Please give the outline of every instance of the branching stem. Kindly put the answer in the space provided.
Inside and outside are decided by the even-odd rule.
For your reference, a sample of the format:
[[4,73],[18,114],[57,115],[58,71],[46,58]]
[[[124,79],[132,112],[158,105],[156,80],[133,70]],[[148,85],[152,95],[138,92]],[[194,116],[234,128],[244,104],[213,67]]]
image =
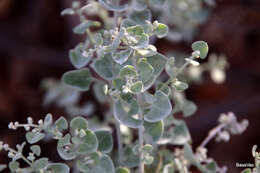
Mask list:
[[220,124],[214,128],[213,129],[209,131],[208,135],[199,146],[199,147],[203,147],[202,148],[206,146],[220,131],[227,126],[225,125],[227,124]]

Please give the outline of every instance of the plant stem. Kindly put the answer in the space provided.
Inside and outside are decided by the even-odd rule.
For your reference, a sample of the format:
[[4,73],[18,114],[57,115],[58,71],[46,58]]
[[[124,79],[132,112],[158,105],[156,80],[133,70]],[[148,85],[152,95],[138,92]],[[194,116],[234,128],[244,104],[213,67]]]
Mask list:
[[142,160],[143,158],[143,154],[142,150],[144,141],[143,132],[144,134],[144,126],[142,125],[141,124],[139,128],[138,128],[139,144],[139,173],[144,173],[144,164]]
[[116,131],[118,146],[118,153],[119,159],[118,159],[119,161],[119,165],[121,165],[123,161],[123,151],[122,153],[123,149],[123,145],[121,133],[120,127],[120,123],[116,120],[115,119]]
[[[30,161],[21,154],[21,159],[23,159],[27,164],[31,166],[32,164]],[[18,152],[11,148],[8,148],[8,150],[16,154],[18,153]]]
[[225,127],[226,127],[226,124],[220,124],[214,128],[213,129],[209,131],[208,135],[199,146],[199,147],[203,147],[202,148],[206,146],[220,131]]

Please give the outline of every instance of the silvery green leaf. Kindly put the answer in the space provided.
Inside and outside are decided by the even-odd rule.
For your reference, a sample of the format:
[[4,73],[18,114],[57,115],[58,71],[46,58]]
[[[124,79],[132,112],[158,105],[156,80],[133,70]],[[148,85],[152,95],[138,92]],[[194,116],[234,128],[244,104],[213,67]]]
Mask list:
[[137,43],[134,47],[134,49],[146,48],[149,44],[149,36],[147,34],[143,33]]
[[149,46],[145,48],[140,48],[136,49],[137,53],[138,53],[142,56],[145,57],[149,57],[153,56],[157,54],[157,50],[155,46],[151,45],[147,45]]
[[131,65],[126,65],[121,69],[119,74],[121,78],[131,77],[135,77],[137,74],[135,67]]
[[[77,160],[77,167],[81,172],[88,173],[115,173],[115,170],[114,165],[110,157],[104,154],[105,155],[91,157],[91,155],[87,162],[85,161]],[[93,154],[97,155],[96,153]]]
[[73,136],[76,129],[80,130],[81,129],[86,130],[88,127],[88,123],[86,119],[82,117],[78,116],[78,117],[73,118],[70,123],[71,134],[72,132]]
[[68,15],[74,15],[75,13],[76,12],[72,9],[70,8],[66,8],[68,9],[64,9],[61,13],[61,16]]
[[12,162],[9,162],[8,166],[11,172],[17,172],[15,171],[21,167],[18,166],[20,166],[19,162],[15,161],[10,161]]
[[172,82],[172,86],[178,91],[181,92],[187,89],[188,88],[188,84],[184,82],[176,80],[177,81]]
[[192,115],[197,111],[197,107],[195,103],[194,103],[191,101],[187,100],[183,102],[185,103],[182,104],[182,108],[183,114],[185,117],[188,117]]
[[184,155],[185,159],[186,159],[192,163],[190,164],[197,165],[197,160],[194,154],[190,145],[191,144],[185,143],[184,146]]
[[153,76],[154,70],[152,66],[152,65],[147,62],[147,59],[144,58],[140,59],[137,63],[137,67],[139,72],[140,78],[143,82],[144,83],[148,80]]
[[77,34],[83,34],[85,33],[87,29],[93,26],[98,27],[101,25],[100,22],[96,21],[87,21],[80,23],[78,26],[74,27],[73,32]]
[[108,10],[117,12],[121,12],[125,11],[128,7],[128,6],[127,4],[119,6],[117,6],[111,3],[111,0],[110,2],[107,0],[98,0],[98,1],[102,6]]
[[114,115],[117,120],[121,123],[127,126],[128,127],[133,128],[137,128],[141,125],[142,121],[139,119],[134,118],[133,115],[137,114],[139,109],[138,103],[137,105],[135,100],[130,105],[126,105],[122,103],[124,102],[120,100],[120,99],[116,101],[113,108]]
[[105,83],[101,81],[98,82],[95,82],[93,87],[95,96],[99,102],[104,103],[106,100],[107,102],[108,97],[104,92],[104,88],[103,90]]
[[133,151],[133,147],[127,146],[123,149],[123,156],[124,160],[123,161],[123,165],[129,168],[132,168],[138,166],[139,162],[139,158],[137,154]]
[[72,160],[76,158],[76,153],[70,149],[66,149],[66,145],[67,146],[71,147],[72,146],[70,141],[71,137],[70,134],[66,134],[65,136],[58,140],[57,149],[59,155],[62,159],[67,160]]
[[120,27],[120,28],[124,28],[122,27],[126,28],[135,26],[137,24],[135,22],[129,19],[125,19],[123,20],[122,21]]
[[165,56],[159,53],[156,53],[155,55],[147,57],[148,64],[149,62],[153,67],[154,71],[154,75],[157,77],[159,76],[165,67],[166,61],[167,61]]
[[41,149],[39,145],[34,145],[30,147],[31,151],[37,156],[40,156],[41,153]]
[[48,158],[41,158],[37,160],[33,163],[32,167],[36,170],[42,169],[46,167],[48,164]]
[[77,89],[82,91],[86,91],[88,90],[90,85],[92,81],[92,77],[88,68],[84,68],[79,70],[74,70],[67,72],[63,74],[62,79],[63,83],[64,83],[69,86]]
[[151,19],[151,13],[149,9],[146,9],[142,11],[133,11],[129,16],[129,18],[135,22],[135,23],[140,24],[141,24],[141,25],[146,23],[146,21],[150,21]]
[[168,116],[171,112],[172,110],[172,106],[170,101],[167,95],[165,94],[161,91],[156,91],[155,96],[156,100],[151,106],[150,104],[150,109],[144,116],[144,120],[150,122],[156,122],[162,120]]
[[144,32],[144,30],[142,26],[140,25],[133,25],[135,26],[127,27],[126,30],[130,35],[135,36],[141,36]]
[[77,150],[77,154],[82,155],[90,154],[96,152],[98,147],[98,140],[94,132],[90,130],[85,130],[85,136],[81,138],[81,144],[78,145]]
[[131,54],[132,54],[133,50],[130,48],[127,49],[122,51],[121,51],[117,53],[113,54],[113,58],[115,61],[117,63],[121,65],[126,62]]
[[156,100],[157,99],[153,96],[155,95],[153,95],[148,92],[145,92],[143,93],[144,101],[149,104],[153,104]]
[[59,131],[66,130],[68,127],[68,123],[66,119],[62,116],[57,120],[56,119],[55,124]]
[[191,137],[188,129],[185,122],[183,121],[175,121],[175,127],[173,129],[171,138],[173,143],[178,145],[182,145],[186,143],[191,140]]
[[26,139],[28,142],[28,143],[32,144],[36,143],[45,137],[45,134],[40,132],[34,132],[36,133],[31,132],[27,132],[26,135]]
[[113,140],[111,132],[107,130],[97,130],[99,131],[95,131],[96,137],[97,135],[98,143],[98,151],[102,152],[103,153],[107,153],[111,152],[111,151],[113,147]]
[[129,90],[135,94],[137,94],[143,91],[143,82],[141,81],[136,81],[138,82],[133,83],[130,88],[131,89]]
[[112,80],[114,76],[113,67],[114,69],[113,65],[113,61],[114,61],[112,57],[111,53],[107,53],[109,54],[106,54],[102,57],[98,59],[94,62],[93,67],[97,74],[101,76],[103,78],[108,80]]
[[114,87],[120,91],[122,91],[122,87],[126,84],[126,81],[123,79],[121,78],[117,78],[113,80],[112,83]]
[[122,27],[113,41],[112,40],[111,48],[111,52],[114,53],[120,44],[121,43],[121,39],[124,37],[125,29],[123,28]]
[[53,118],[51,114],[49,113],[48,113],[45,118],[44,121],[44,129],[48,129],[52,124],[53,122]]
[[167,25],[161,23],[157,23],[156,28],[155,26],[154,31],[155,35],[159,38],[162,38],[166,36],[168,34],[168,30],[169,30]]
[[163,173],[175,173],[174,167],[172,163],[168,163],[170,164],[165,165],[163,169]]
[[90,61],[92,57],[93,53],[83,53],[78,49],[80,48],[76,48],[72,50],[70,50],[69,55],[70,61],[75,68],[79,68],[78,69],[83,67],[87,65]]
[[197,41],[193,43],[192,46],[193,51],[198,51],[200,52],[200,56],[202,59],[206,58],[206,57],[208,53],[209,47],[208,49],[208,44],[206,42],[202,41]]
[[122,167],[118,167],[116,170],[116,173],[130,173],[130,170],[127,168]]
[[69,173],[70,171],[70,169],[66,164],[62,163],[52,163],[48,164],[47,170],[51,170],[52,173]]
[[148,122],[144,122],[144,130],[145,128],[144,137],[146,139],[147,143],[152,143],[153,141],[153,143],[157,141],[162,137],[164,130],[164,125],[163,121],[160,121],[152,123]]
[[171,90],[169,86],[168,88],[167,84],[166,86],[165,83],[162,83],[160,81],[156,87],[156,90],[159,90],[163,92],[168,96],[171,94]]

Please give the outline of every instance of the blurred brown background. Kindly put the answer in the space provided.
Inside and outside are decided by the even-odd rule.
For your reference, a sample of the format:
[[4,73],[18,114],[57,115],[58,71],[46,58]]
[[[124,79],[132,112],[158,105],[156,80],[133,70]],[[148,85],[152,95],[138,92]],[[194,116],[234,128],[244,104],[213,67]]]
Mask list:
[[[223,112],[233,111],[239,119],[248,118],[250,123],[248,130],[242,136],[232,136],[230,143],[217,143],[213,141],[209,145],[209,156],[215,158],[219,165],[227,165],[230,173],[240,172],[242,170],[235,167],[235,163],[254,163],[251,154],[251,149],[254,144],[260,145],[260,90],[260,0],[218,0],[217,4],[207,22],[200,27],[200,32],[193,40],[204,40],[208,42],[211,52],[226,54],[231,67],[227,72],[227,81],[223,84],[216,84],[206,75],[206,81],[201,85],[193,85],[188,92],[188,97],[197,103],[199,110],[194,117],[188,119],[188,124],[193,138],[194,146],[198,145],[204,138],[209,130],[217,124],[218,115]],[[17,120],[24,123],[26,116],[31,116],[36,120],[42,118],[46,113],[50,112],[56,117],[64,115],[64,110],[51,105],[47,110],[42,107],[42,97],[44,92],[39,86],[43,78],[52,77],[59,79],[64,72],[73,68],[70,64],[68,58],[68,50],[73,47],[81,38],[73,34],[71,29],[78,22],[76,17],[60,17],[60,11],[65,8],[71,6],[71,0],[0,0],[0,119],[0,140],[4,140],[13,146],[24,140],[23,130],[11,131],[7,129],[8,122]],[[190,44],[182,42],[170,45],[172,49],[189,50]],[[55,145],[48,145],[48,153],[52,153],[53,160],[58,159],[55,155]],[[1,154],[0,162],[5,163],[7,158]],[[163,50],[163,40],[160,46]],[[42,147],[47,150],[47,145]],[[48,155],[46,151],[43,155]]]

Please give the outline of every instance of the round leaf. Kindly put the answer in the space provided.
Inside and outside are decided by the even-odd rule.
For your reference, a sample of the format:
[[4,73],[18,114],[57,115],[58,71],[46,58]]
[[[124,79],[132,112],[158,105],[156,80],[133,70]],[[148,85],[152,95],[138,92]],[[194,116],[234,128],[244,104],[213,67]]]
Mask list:
[[89,71],[89,69],[85,68],[83,69],[70,71],[63,74],[62,79],[63,82],[69,86],[70,86],[79,90],[86,91],[88,90],[90,85],[92,81],[92,79],[91,75]]
[[108,153],[111,152],[111,151],[113,147],[113,140],[111,132],[110,132],[106,130],[98,130],[100,131],[96,131],[95,133],[98,140],[98,150],[104,153]]
[[208,49],[208,44],[204,41],[196,41],[198,42],[194,42],[192,45],[193,52],[194,51],[198,51],[200,52],[200,56],[202,59],[206,58],[206,57],[208,53],[209,47]]

